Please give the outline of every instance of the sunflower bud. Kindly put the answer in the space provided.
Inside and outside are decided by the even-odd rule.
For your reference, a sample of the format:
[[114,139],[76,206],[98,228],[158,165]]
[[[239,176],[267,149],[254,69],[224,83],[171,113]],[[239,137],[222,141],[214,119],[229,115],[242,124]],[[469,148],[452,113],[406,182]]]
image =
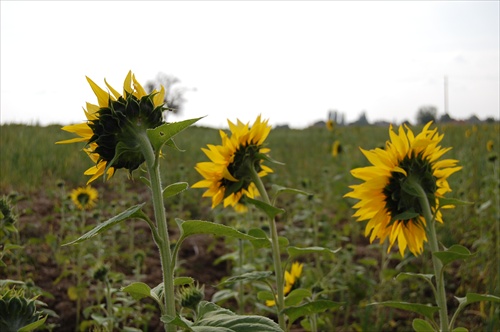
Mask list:
[[181,305],[182,307],[189,308],[195,310],[199,303],[204,297],[204,286],[194,285],[190,285],[185,287],[181,287],[178,294],[180,299]]
[[36,309],[36,298],[28,299],[25,296],[23,290],[17,290],[9,289],[1,294],[0,295],[0,331],[17,331],[23,327],[38,321],[42,318],[42,313]]

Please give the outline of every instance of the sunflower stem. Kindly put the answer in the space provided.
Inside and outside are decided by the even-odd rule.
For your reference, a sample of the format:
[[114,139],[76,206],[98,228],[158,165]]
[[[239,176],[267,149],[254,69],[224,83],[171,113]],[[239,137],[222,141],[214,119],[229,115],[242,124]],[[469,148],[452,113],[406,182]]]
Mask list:
[[[269,222],[271,238],[273,261],[276,278],[276,283],[277,299],[276,304],[277,308],[278,322],[283,331],[287,331],[285,317],[283,312],[284,308],[284,277],[282,269],[280,251],[276,223],[274,218],[269,218]],[[252,179],[265,203],[271,205],[270,199],[262,181],[254,167],[250,167]]]
[[445,288],[443,270],[443,263],[433,254],[439,251],[438,243],[435,226],[435,219],[432,213],[428,198],[424,190],[416,180],[413,185],[419,195],[418,196],[425,220],[426,219],[429,242],[436,281],[436,302],[439,308],[440,326],[440,332],[449,332],[449,323]]
[[[166,215],[163,199],[161,181],[158,158],[157,159],[150,142],[145,132],[142,134],[137,135],[143,154],[145,158],[150,178],[150,187],[152,194],[153,203],[155,218],[158,229],[159,242],[156,243],[159,249],[163,277],[164,293],[164,309],[161,313],[166,315],[170,318],[176,318],[176,313],[174,291],[174,269],[169,237]],[[175,325],[165,323],[165,330],[169,332],[177,331]]]

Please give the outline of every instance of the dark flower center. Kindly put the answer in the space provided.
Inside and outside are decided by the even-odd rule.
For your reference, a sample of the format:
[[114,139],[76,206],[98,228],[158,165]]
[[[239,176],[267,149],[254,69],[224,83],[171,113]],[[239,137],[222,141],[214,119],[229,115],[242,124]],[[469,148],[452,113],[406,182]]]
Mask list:
[[247,145],[241,145],[236,151],[234,155],[234,159],[232,163],[228,165],[228,172],[234,177],[240,181],[234,182],[227,179],[222,179],[221,183],[221,187],[225,187],[225,197],[230,195],[243,189],[247,189],[252,181],[250,173],[250,167],[253,167],[258,174],[262,169],[260,163],[261,159],[259,156],[259,152],[261,147],[254,144]]
[[125,168],[132,171],[139,167],[145,160],[137,140],[137,134],[151,128],[155,128],[163,123],[162,115],[163,105],[155,107],[152,99],[152,95],[147,95],[139,99],[131,94],[127,94],[126,98],[120,97],[115,101],[109,100],[109,107],[104,107],[99,109],[98,119],[90,122],[89,126],[93,131],[94,134],[89,141],[89,143],[95,142],[98,146],[94,152],[99,154],[100,160],[108,161],[108,165],[116,169]]
[[90,196],[86,193],[81,193],[77,195],[77,200],[82,206],[86,206],[87,204],[90,200]]
[[411,220],[416,221],[416,217],[423,214],[422,208],[420,204],[418,195],[410,181],[416,181],[422,188],[426,194],[431,207],[435,207],[435,202],[434,195],[437,189],[436,178],[433,174],[432,165],[420,155],[408,157],[407,155],[398,165],[407,172],[407,176],[399,172],[392,172],[388,183],[383,191],[385,197],[386,207],[392,216],[391,224],[397,220],[402,220],[405,224]]

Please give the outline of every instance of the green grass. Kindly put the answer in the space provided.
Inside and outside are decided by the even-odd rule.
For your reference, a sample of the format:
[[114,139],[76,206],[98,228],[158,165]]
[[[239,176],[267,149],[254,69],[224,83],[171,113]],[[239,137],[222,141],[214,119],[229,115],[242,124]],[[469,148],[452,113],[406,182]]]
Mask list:
[[[284,231],[292,244],[299,246],[312,244],[310,226],[326,230],[318,237],[319,245],[344,248],[334,262],[324,262],[316,268],[327,271],[334,263],[335,269],[330,281],[337,289],[336,300],[348,301],[347,311],[335,315],[335,322],[342,325],[344,330],[351,330],[357,327],[387,326],[394,312],[389,310],[382,317],[379,309],[363,305],[374,301],[391,300],[393,296],[400,296],[406,301],[421,302],[430,298],[423,285],[406,282],[396,286],[391,277],[396,273],[420,268],[429,273],[431,265],[425,257],[400,259],[395,254],[386,270],[380,270],[381,245],[370,245],[363,235],[365,223],[356,223],[351,216],[353,202],[342,197],[356,181],[350,174],[350,169],[369,165],[358,148],[369,149],[383,147],[388,137],[388,128],[373,126],[361,127],[338,127],[332,133],[323,128],[310,128],[302,130],[280,129],[272,130],[266,142],[271,149],[271,157],[285,165],[270,165],[275,172],[263,180],[268,185],[272,183],[305,190],[316,195],[311,200],[287,195],[278,202],[288,211],[281,219]],[[449,279],[448,292],[462,297],[468,292],[500,294],[498,225],[500,221],[499,174],[500,124],[483,124],[475,126],[465,125],[438,126],[445,135],[441,146],[453,148],[444,157],[458,159],[463,169],[448,179],[453,192],[446,196],[474,202],[471,206],[461,206],[444,212],[444,225],[438,226],[438,236],[445,247],[458,242],[477,254],[467,261],[451,266],[447,273]],[[57,182],[63,180],[67,189],[84,185],[89,178],[82,173],[93,164],[82,150],[83,144],[55,145],[56,141],[72,138],[71,134],[62,131],[59,126],[1,125],[0,130],[0,195],[15,191],[27,197],[42,192],[58,192]],[[161,167],[164,184],[185,181],[192,185],[202,178],[193,168],[197,162],[208,160],[200,149],[208,144],[220,144],[218,129],[191,127],[176,137],[176,143],[184,152],[165,149]],[[203,190],[191,189],[175,200],[172,209],[183,217],[229,222],[235,218],[233,214],[224,215],[222,209],[210,210],[210,200],[201,197]],[[113,179],[105,183],[100,179],[95,182],[105,192],[117,192],[111,199],[118,201],[125,199],[144,200],[144,187],[139,178],[142,174],[140,169],[134,172],[131,180],[126,179],[124,170],[119,170]],[[475,330],[499,328],[498,309],[474,306],[462,322],[470,318],[482,322]],[[335,139],[341,140],[342,152],[338,158],[331,157],[331,146]],[[489,139],[494,141],[494,149],[491,153],[485,148]],[[409,324],[396,324],[395,330],[404,330]],[[399,287],[400,294],[394,294],[394,287]],[[57,200],[57,194],[50,194],[51,199]],[[105,202],[100,205],[103,209],[108,209]],[[412,128],[416,134],[420,128]],[[51,219],[50,212],[44,218]]]

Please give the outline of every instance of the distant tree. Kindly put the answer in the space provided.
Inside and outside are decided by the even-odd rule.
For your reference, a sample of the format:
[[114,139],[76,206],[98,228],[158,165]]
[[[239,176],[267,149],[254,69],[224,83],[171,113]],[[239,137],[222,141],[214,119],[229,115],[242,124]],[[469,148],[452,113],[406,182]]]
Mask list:
[[430,121],[436,121],[437,113],[437,108],[434,106],[428,105],[426,106],[421,106],[418,111],[417,114],[416,119],[418,124],[425,124],[429,122]]
[[363,111],[360,115],[360,117],[356,121],[351,124],[356,125],[363,126],[365,125],[369,125],[369,123],[366,116],[366,112]]
[[466,121],[466,122],[476,124],[480,123],[482,121],[475,115],[471,115]]
[[184,97],[185,92],[189,90],[188,88],[182,87],[179,86],[180,81],[177,77],[160,72],[154,80],[148,81],[145,85],[145,89],[149,94],[155,89],[160,90],[160,86],[163,86],[165,89],[165,96],[164,98],[165,106],[169,108],[173,113],[181,113],[182,111],[183,105],[186,101]]
[[444,114],[440,117],[439,122],[442,123],[447,123],[455,121],[449,114]]

